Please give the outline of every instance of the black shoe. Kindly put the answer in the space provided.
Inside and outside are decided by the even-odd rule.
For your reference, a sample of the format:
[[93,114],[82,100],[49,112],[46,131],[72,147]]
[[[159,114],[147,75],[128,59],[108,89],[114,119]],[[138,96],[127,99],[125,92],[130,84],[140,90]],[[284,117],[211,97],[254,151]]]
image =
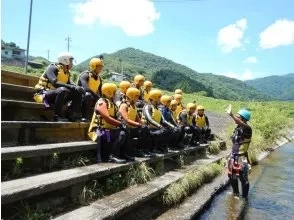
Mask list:
[[124,159],[129,162],[135,162],[135,158],[130,156],[126,154],[124,156],[123,154],[123,159]]
[[112,156],[109,157],[109,162],[121,164],[126,162],[126,160],[122,159]]
[[69,120],[67,118],[61,117],[57,115],[54,116],[54,121],[59,122],[69,122]]

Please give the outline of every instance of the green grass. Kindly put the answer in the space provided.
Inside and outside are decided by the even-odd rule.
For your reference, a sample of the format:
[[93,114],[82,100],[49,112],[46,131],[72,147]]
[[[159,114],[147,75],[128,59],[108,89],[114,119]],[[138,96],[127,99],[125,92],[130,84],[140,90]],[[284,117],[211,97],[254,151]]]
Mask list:
[[223,166],[216,163],[212,163],[212,164],[202,166],[198,169],[194,171],[185,174],[184,177],[175,183],[171,184],[164,192],[162,197],[163,201],[163,204],[167,206],[171,206],[179,204],[183,199],[192,193],[196,190],[202,185],[211,181],[218,175],[222,172],[223,168]]

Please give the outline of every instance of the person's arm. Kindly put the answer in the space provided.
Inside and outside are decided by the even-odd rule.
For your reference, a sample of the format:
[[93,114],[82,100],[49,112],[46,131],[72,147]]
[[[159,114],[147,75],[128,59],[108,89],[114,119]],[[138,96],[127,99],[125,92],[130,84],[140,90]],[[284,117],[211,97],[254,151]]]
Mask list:
[[57,76],[59,71],[57,67],[54,65],[50,65],[46,70],[44,75],[46,75],[48,79],[49,82],[56,88],[61,87],[65,87],[69,89],[74,89],[75,85],[74,85],[63,83],[57,80]]
[[95,109],[101,116],[106,122],[114,126],[121,126],[122,124],[121,122],[117,120],[110,116],[108,111],[107,108],[107,103],[101,99],[99,101],[98,99],[97,106],[96,104]]
[[210,124],[209,126],[209,121],[207,116],[205,114],[204,118],[205,116],[206,127],[209,128]]
[[160,124],[153,120],[151,115],[152,109],[150,105],[146,105],[145,107],[144,105],[143,112],[144,116],[145,116],[147,121],[154,126],[158,128],[161,128],[162,126]]
[[184,126],[187,126],[188,125],[187,120],[187,113],[186,112],[182,112],[181,114],[180,112],[179,118],[181,122]]
[[232,112],[232,108],[231,103],[226,110],[229,115],[234,121],[236,124],[242,127],[246,127],[248,125],[242,121],[241,118],[236,117]]
[[196,119],[195,115],[191,116],[193,117],[192,119],[192,123],[194,127],[195,126],[198,127],[196,123]]
[[141,124],[135,121],[131,120],[128,116],[127,108],[127,104],[124,103],[120,105],[120,107],[119,111],[122,117],[126,122],[128,124],[132,126],[134,126],[139,127]]

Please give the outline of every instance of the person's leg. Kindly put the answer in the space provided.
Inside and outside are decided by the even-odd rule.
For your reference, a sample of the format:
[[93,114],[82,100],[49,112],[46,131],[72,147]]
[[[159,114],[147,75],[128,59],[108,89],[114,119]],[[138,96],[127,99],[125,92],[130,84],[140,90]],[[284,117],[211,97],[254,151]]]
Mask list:
[[233,173],[233,169],[232,168],[234,160],[233,157],[230,156],[227,161],[227,165],[228,175],[229,181],[232,188],[233,192],[235,195],[239,195],[238,181],[238,177]]
[[124,143],[126,140],[127,136],[125,134],[127,133],[123,133],[119,132],[122,131],[119,129],[114,130],[106,131],[106,134],[108,131],[110,138],[112,144],[109,158],[109,162],[122,163],[126,162],[126,161],[120,158],[120,153],[121,147]]
[[211,134],[211,130],[212,129],[209,128],[205,129],[204,140],[207,144],[208,139],[209,140]]
[[242,197],[246,199],[248,196],[249,188],[250,186],[248,178],[248,164],[247,162],[243,162],[239,177],[242,185]]
[[84,97],[83,97],[81,109],[82,113],[82,118],[83,118],[89,121],[91,119],[90,117],[93,113],[94,106],[97,100],[91,93],[87,92],[86,93]]
[[81,108],[83,95],[78,92],[74,91],[71,91],[70,95],[71,103],[69,109],[69,117],[71,121],[81,121]]
[[50,104],[54,104],[54,110],[55,114],[54,119],[56,121],[69,121],[63,117],[62,116],[62,107],[67,103],[65,102],[69,101],[71,91],[68,89],[64,87],[60,87],[53,90],[50,90],[46,92],[45,97],[46,101]]
[[191,127],[193,134],[190,144],[195,145],[197,145],[200,139],[201,135],[201,129],[199,127],[195,126],[191,126]]

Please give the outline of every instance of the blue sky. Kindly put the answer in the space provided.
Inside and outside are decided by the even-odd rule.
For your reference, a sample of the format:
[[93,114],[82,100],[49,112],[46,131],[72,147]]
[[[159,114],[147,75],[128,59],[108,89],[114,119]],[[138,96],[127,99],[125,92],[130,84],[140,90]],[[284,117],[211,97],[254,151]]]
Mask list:
[[[199,1],[175,0],[181,2],[163,2],[142,0],[51,0],[34,0],[31,33],[30,55],[38,55],[47,57],[47,50],[50,49],[50,60],[54,61],[58,53],[67,50],[65,38],[69,35],[72,39],[70,50],[79,63],[90,57],[102,53],[111,53],[127,47],[133,47],[162,56],[187,66],[199,72],[211,72],[237,78],[242,80],[272,75],[286,74],[294,71],[294,0],[288,0],[245,0],[205,0]],[[2,0],[2,39],[14,42],[25,50],[27,38],[29,7],[29,0]]]

